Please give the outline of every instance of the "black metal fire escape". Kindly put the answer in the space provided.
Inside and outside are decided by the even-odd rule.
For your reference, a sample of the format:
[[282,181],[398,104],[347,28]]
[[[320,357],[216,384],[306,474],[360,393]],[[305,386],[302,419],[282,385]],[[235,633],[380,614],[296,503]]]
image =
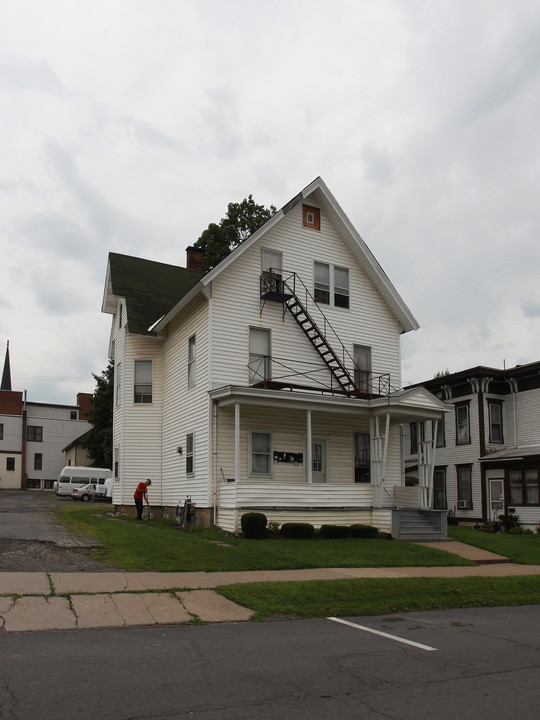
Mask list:
[[[269,270],[261,275],[261,299],[278,301],[283,303],[284,311],[289,311],[328,369],[336,382],[338,391],[349,397],[368,397],[372,394],[367,373],[357,369],[354,360],[321,310],[305,285],[296,273],[282,273],[281,271]],[[313,306],[317,308],[324,327],[317,323],[307,307],[310,298]],[[333,335],[334,341],[340,348],[340,354],[333,348],[327,337],[329,333]],[[356,371],[353,375],[347,368],[345,364],[346,357]],[[302,294],[306,296],[305,303],[298,297],[297,288],[301,288]],[[360,382],[354,378],[357,374]]]

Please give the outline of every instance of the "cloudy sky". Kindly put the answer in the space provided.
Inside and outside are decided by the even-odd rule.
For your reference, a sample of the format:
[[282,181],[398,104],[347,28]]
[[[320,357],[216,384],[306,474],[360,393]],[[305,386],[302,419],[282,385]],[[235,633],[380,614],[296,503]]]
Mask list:
[[420,330],[403,337],[403,383],[430,379],[438,370],[456,371],[479,364],[507,367],[540,359],[540,150],[540,0],[53,0],[0,0],[0,360],[9,339],[13,389],[28,389],[30,400],[72,404],[78,391],[93,392],[93,375],[106,368],[110,317],[100,312],[108,251],[115,251],[184,266],[186,249],[211,222],[220,222],[229,202],[239,202],[251,192],[258,203],[280,207],[320,174],[421,324]]

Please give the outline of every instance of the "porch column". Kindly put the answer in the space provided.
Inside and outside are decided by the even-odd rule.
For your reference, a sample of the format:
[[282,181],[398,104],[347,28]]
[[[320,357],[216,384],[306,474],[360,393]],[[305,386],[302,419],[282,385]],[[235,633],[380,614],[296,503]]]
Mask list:
[[428,505],[429,509],[433,507],[434,491],[434,472],[436,449],[436,444],[438,428],[438,420],[436,419],[433,424],[432,448],[430,469],[429,470],[429,484]]
[[308,483],[312,483],[312,433],[311,410],[307,410],[306,413],[306,479]]
[[234,442],[235,462],[235,518],[234,523],[235,531],[238,531],[238,490],[240,470],[240,405],[237,403],[234,404],[235,420],[235,438]]

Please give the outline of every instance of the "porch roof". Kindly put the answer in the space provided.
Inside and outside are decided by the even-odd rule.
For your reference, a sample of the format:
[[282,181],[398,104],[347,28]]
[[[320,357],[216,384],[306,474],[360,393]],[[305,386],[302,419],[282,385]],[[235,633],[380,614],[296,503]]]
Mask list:
[[322,394],[314,392],[274,390],[245,386],[228,385],[209,391],[210,398],[222,407],[231,406],[235,404],[265,407],[276,407],[285,409],[310,410],[368,417],[389,413],[400,422],[414,422],[429,419],[439,419],[443,412],[449,412],[448,406],[423,388],[415,388],[396,392],[384,397],[373,399],[364,399]]
[[485,455],[480,458],[480,462],[486,462],[513,460],[518,460],[531,459],[540,455],[540,445],[531,445],[512,448],[508,448]]

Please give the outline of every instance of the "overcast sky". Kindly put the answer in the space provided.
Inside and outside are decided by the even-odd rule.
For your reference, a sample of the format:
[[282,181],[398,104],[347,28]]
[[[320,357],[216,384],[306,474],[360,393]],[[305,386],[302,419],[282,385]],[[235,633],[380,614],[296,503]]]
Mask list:
[[94,392],[93,374],[106,368],[110,317],[100,312],[109,250],[185,266],[185,250],[211,222],[220,222],[229,202],[239,202],[251,192],[258,203],[280,207],[320,174],[420,323],[420,330],[403,336],[403,384],[429,379],[439,370],[457,371],[480,364],[501,367],[540,360],[540,201],[540,0],[46,0],[0,0],[0,362],[9,339],[13,390],[28,389],[29,400],[73,404],[78,391]]

